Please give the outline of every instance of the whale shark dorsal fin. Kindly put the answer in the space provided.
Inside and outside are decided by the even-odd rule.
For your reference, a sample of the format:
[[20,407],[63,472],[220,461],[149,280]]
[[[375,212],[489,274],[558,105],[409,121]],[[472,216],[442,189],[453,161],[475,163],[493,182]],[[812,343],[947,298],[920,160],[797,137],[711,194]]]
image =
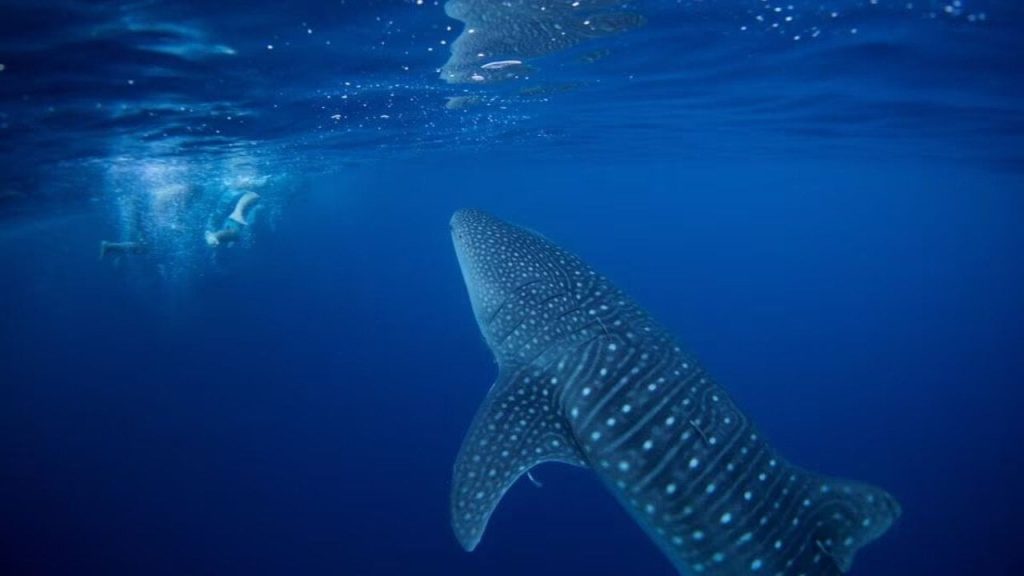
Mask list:
[[517,479],[538,464],[554,461],[580,466],[586,465],[558,409],[556,400],[540,382],[541,378],[524,371],[502,370],[476,415],[464,440],[454,466],[451,503],[452,526],[459,541],[466,550],[474,549],[483,535],[489,518],[505,493]]

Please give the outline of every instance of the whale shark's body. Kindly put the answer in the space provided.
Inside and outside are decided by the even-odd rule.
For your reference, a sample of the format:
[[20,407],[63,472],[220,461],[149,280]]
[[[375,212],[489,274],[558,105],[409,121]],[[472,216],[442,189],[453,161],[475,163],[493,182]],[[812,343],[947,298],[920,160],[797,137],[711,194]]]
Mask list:
[[899,505],[886,492],[870,486],[816,475],[792,466],[777,455],[725,393],[643,310],[577,257],[536,234],[479,211],[459,211],[450,220],[453,240],[477,322],[499,365],[498,377],[473,421],[455,463],[451,500],[452,524],[458,540],[468,550],[475,548],[496,505],[515,480],[540,462],[557,461],[591,468],[682,573],[735,574],[833,575],[848,570],[858,548],[884,533],[899,514]]

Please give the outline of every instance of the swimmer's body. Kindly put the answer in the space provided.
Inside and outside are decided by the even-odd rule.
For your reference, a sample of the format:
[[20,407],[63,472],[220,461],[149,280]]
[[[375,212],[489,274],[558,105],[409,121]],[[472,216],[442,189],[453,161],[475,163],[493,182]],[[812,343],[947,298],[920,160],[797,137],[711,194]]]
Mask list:
[[[249,219],[253,208],[259,201],[261,195],[251,191],[243,194],[237,200],[233,210],[218,230],[206,230],[204,237],[208,246],[215,247],[234,242],[240,239],[245,228],[249,223]],[[113,241],[104,240],[100,242],[99,258],[103,260],[110,256],[116,260],[123,256],[137,256],[147,253],[150,247],[144,234],[135,240]],[[136,222],[134,227],[136,231],[144,230],[140,222]],[[141,216],[136,215],[136,220],[140,220]]]
[[252,209],[259,200],[261,195],[250,191],[242,195],[238,200],[233,211],[225,220],[221,229],[213,231],[206,231],[204,236],[208,246],[215,247],[238,240],[243,230],[249,224],[248,217]]

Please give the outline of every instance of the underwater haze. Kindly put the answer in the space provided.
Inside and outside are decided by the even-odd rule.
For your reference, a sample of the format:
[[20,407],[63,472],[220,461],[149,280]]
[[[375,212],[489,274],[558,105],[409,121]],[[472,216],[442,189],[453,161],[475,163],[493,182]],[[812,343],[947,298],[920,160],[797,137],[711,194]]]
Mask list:
[[[0,575],[296,574],[494,576],[757,574],[881,576],[1024,575],[1024,497],[1024,133],[1024,5],[1014,0],[305,0],[292,2],[0,1]],[[566,329],[623,356],[543,352],[523,362],[534,320],[575,299],[557,319],[598,318]],[[500,428],[506,414],[547,414],[549,391],[556,415]],[[575,410],[594,387],[594,403],[580,426]],[[613,387],[600,388],[598,369],[624,375]],[[537,437],[560,450],[526,458]],[[543,338],[580,344],[552,328]],[[503,460],[502,441],[524,459]],[[739,420],[743,436],[718,428]],[[703,411],[690,413],[689,389]]]

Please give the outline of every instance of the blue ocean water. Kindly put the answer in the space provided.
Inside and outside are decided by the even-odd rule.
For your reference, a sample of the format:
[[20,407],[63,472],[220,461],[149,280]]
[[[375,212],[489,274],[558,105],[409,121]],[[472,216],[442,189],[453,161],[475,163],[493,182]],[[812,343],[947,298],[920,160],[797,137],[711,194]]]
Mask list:
[[[474,320],[449,237],[448,219],[459,208],[481,208],[540,233],[584,258],[634,298],[695,354],[780,452],[800,466],[881,486],[898,498],[904,513],[890,531],[858,553],[852,575],[1020,574],[1024,401],[1024,6],[1010,0],[667,1],[453,0],[246,2],[104,2],[3,0],[0,14],[0,574],[25,574],[676,574],[675,569],[588,470],[546,463],[507,492],[476,552],[464,552],[451,533],[448,508],[453,458],[497,370]],[[222,226],[240,193],[253,191],[261,197],[238,241],[210,247],[203,235]],[[139,243],[141,252],[98,256],[101,241]]]

